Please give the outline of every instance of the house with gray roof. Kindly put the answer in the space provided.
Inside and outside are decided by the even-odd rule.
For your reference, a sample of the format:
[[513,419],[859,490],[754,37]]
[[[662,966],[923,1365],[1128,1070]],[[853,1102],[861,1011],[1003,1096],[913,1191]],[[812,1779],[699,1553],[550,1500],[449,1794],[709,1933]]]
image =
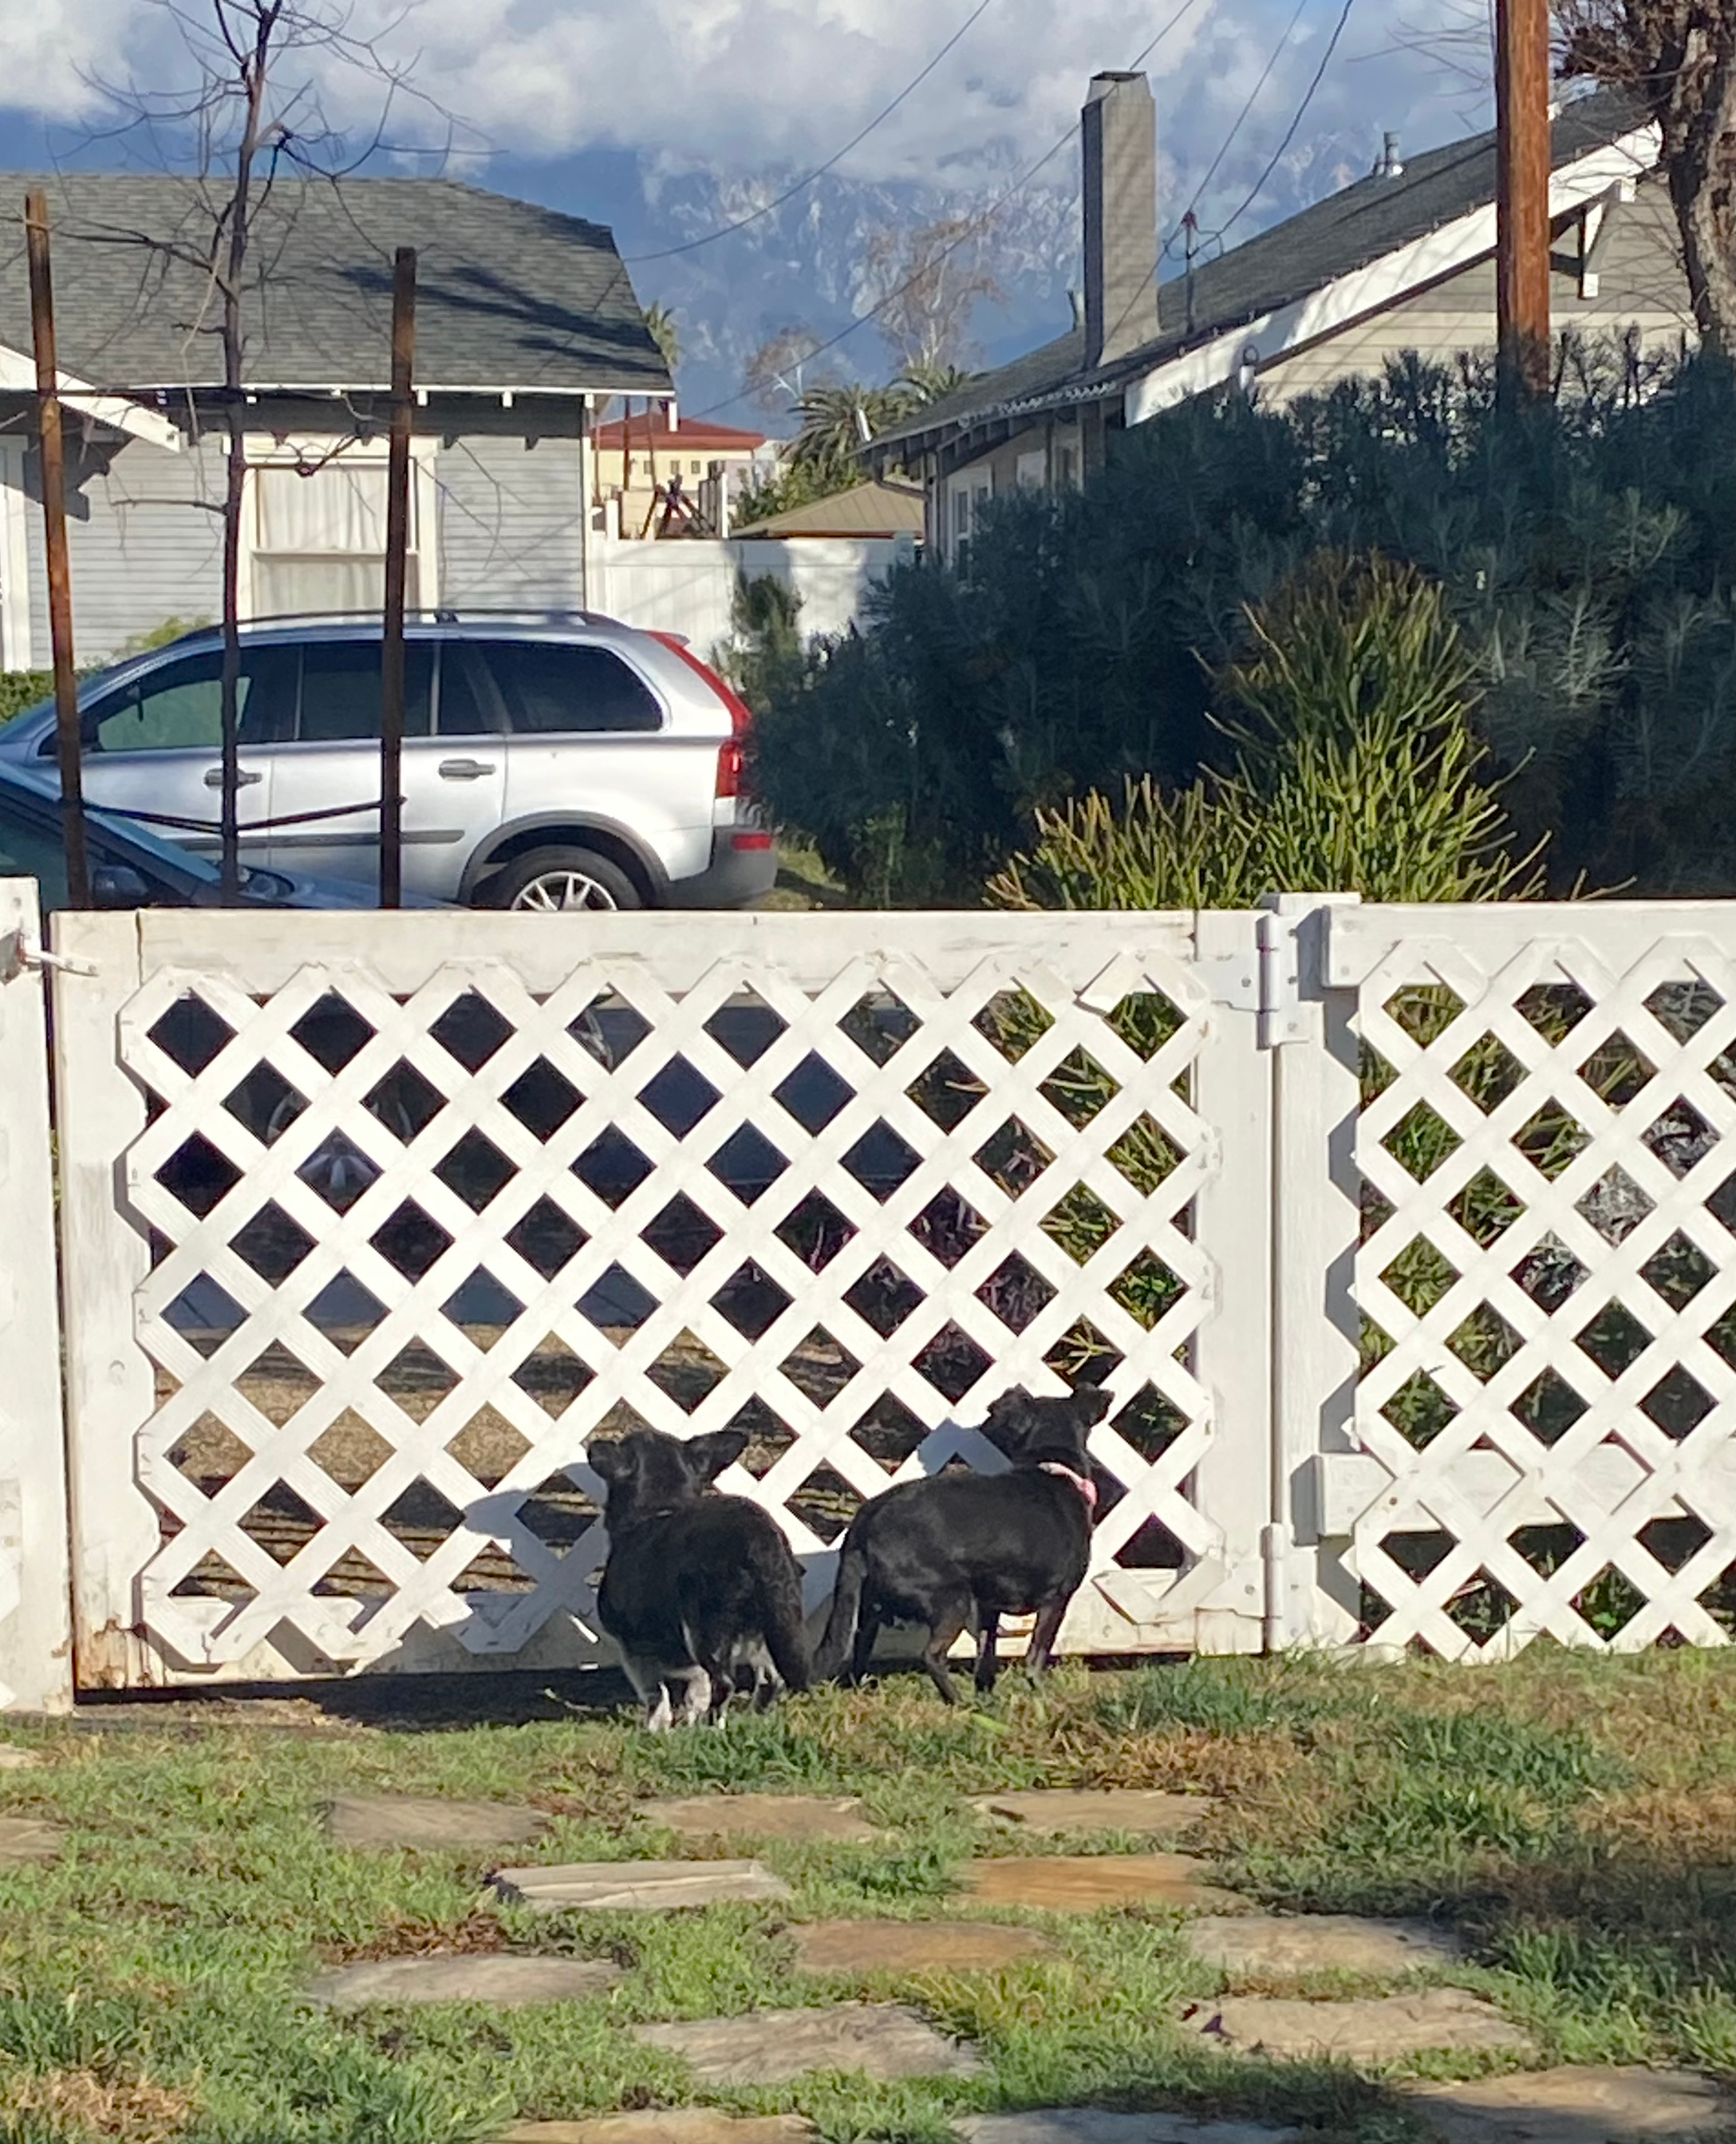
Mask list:
[[[377,607],[383,581],[387,394],[394,250],[418,251],[410,603],[420,608],[576,608],[584,601],[592,433],[611,397],[669,398],[672,386],[608,231],[587,221],[446,179],[277,180],[265,195],[253,226],[244,307],[249,477],[241,574],[242,607],[250,615]],[[197,181],[161,174],[0,177],[14,209],[0,245],[0,669],[46,664],[48,648],[22,201],[32,183],[48,194],[58,355],[67,413],[68,514],[76,639],[80,660],[98,659],[167,620],[219,614],[226,421],[216,292],[196,264],[211,246],[212,206]]]
[[[1491,132],[1405,157],[1393,136],[1372,173],[1256,236],[1163,280],[1153,97],[1143,74],[1095,77],[1083,113],[1084,283],[1068,332],[918,411],[866,450],[870,466],[920,475],[925,488],[930,549],[954,557],[988,501],[1019,489],[1079,484],[1111,450],[1114,434],[1193,396],[1236,384],[1283,403],[1412,351],[1435,361],[1493,350],[1495,339],[1495,136]],[[1551,184],[1553,329],[1558,338],[1624,341],[1636,355],[1684,345],[1693,321],[1672,211],[1658,166],[1659,133],[1623,92],[1601,90],[1562,107],[1554,117]]]

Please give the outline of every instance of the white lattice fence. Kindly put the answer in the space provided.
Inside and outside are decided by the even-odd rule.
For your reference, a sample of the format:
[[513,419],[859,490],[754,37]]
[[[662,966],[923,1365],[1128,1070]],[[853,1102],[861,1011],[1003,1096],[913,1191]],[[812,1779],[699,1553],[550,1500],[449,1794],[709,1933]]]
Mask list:
[[1639,1650],[1671,1634],[1695,1645],[1724,1643],[1736,1545],[1736,921],[1729,906],[1651,904],[1562,909],[1349,911],[1332,918],[1329,982],[1356,991],[1370,1085],[1386,1083],[1362,1109],[1355,1155],[1366,1188],[1356,1295],[1375,1336],[1357,1392],[1354,1429],[1365,1456],[1327,1461],[1337,1504],[1356,1512],[1351,1566],[1364,1585],[1364,1621],[1381,1645],[1420,1642],[1447,1657],[1503,1656],[1545,1630],[1565,1643]]
[[72,1457],[83,1515],[77,1581],[82,1671],[92,1680],[580,1661],[596,1656],[590,1588],[603,1548],[583,1456],[588,1437],[642,1422],[683,1435],[740,1421],[753,1442],[722,1485],[773,1510],[809,1566],[811,1606],[828,1590],[831,1543],[858,1504],[896,1475],[998,1458],[970,1427],[1007,1386],[1105,1377],[1116,1403],[1093,1444],[1112,1502],[1097,1532],[1097,1569],[1065,1637],[1099,1650],[1259,1643],[1259,1536],[1267,1507],[1263,1285],[1228,1299],[1218,1279],[1228,1249],[1262,1276],[1270,1132],[1247,972],[1218,1004],[1227,965],[1252,970],[1252,918],[1204,919],[1211,959],[1201,968],[1193,918],[761,918],[206,917],[66,918],[57,1010],[72,1297]]

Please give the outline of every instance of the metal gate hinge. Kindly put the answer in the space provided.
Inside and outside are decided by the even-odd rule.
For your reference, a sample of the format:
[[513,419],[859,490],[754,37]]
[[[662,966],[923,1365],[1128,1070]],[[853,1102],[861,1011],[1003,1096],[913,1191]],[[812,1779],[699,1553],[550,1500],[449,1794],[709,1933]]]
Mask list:
[[1309,1027],[1301,996],[1299,960],[1294,920],[1266,911],[1258,916],[1257,941],[1243,953],[1210,955],[1196,961],[1195,971],[1215,1004],[1257,1015],[1257,1046],[1262,1050],[1308,1039]]
[[100,972],[97,965],[51,951],[29,934],[21,930],[8,934],[0,943],[0,981],[12,980],[25,972],[52,969],[79,976],[96,977]]

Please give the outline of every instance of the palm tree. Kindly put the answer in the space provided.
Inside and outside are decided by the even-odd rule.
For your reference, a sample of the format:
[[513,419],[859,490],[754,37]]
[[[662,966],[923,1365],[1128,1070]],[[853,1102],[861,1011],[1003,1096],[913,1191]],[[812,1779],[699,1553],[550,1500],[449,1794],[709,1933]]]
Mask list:
[[916,398],[903,382],[873,388],[860,383],[827,385],[808,390],[796,404],[801,424],[789,458],[792,465],[835,473],[841,489],[858,479],[858,457],[863,445],[915,406]]
[[645,325],[672,376],[679,363],[681,355],[679,329],[675,318],[667,307],[657,300],[646,309],[644,314]]
[[909,365],[897,385],[907,392],[912,407],[924,407],[944,399],[967,384],[972,375],[954,364],[920,361]]

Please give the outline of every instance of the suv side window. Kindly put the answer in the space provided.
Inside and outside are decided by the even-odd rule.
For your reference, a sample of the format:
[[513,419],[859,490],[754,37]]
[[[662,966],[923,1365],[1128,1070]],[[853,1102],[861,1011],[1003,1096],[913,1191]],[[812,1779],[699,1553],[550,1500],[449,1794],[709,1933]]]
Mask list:
[[[144,751],[221,752],[221,655],[215,651],[183,658],[147,672],[82,712],[82,727],[86,750],[106,756]],[[244,652],[238,687],[239,738],[244,749],[275,743],[288,735],[294,709],[296,653],[291,648],[270,648]],[[42,757],[52,756],[55,748],[52,735],[43,740]]]
[[[378,742],[380,734],[382,647],[379,639],[307,641],[301,649],[302,668],[300,717],[294,733],[298,742],[323,744],[348,742]],[[430,643],[418,640],[405,646],[405,738],[424,738],[429,736],[434,648]]]
[[437,734],[443,738],[498,735],[500,725],[486,677],[479,674],[477,654],[461,641],[450,641],[441,646],[436,717]]
[[647,685],[612,650],[599,646],[535,641],[484,643],[487,661],[504,698],[512,732],[520,735],[655,732],[662,727],[662,708]]

